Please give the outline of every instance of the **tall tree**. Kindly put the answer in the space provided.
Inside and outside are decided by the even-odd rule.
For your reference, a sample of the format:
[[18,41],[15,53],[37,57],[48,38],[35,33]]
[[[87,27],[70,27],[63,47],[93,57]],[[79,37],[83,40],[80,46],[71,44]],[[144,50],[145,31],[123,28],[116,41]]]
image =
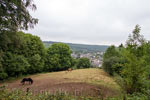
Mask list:
[[18,34],[20,38],[21,40],[22,38],[22,42],[19,51],[18,49],[18,54],[23,55],[27,58],[28,62],[30,65],[29,69],[28,70],[29,73],[35,73],[43,71],[45,56],[46,53],[45,50],[44,46],[42,42],[38,36],[34,36],[30,34],[25,34],[22,32],[18,32]]
[[126,59],[126,63],[125,61],[121,74],[123,81],[123,88],[126,92],[131,94],[135,92],[140,92],[144,90],[144,91],[146,90],[148,85],[146,84],[148,83],[147,78],[149,74],[148,73],[150,72],[149,70],[149,66],[147,60],[150,58],[147,55],[147,50],[149,51],[148,45],[142,35],[140,35],[140,31],[141,29],[138,24],[137,26],[136,24],[135,28],[132,33],[129,37],[126,43],[126,47],[127,46],[124,51],[123,53],[122,51],[122,56]]
[[127,41],[126,42],[127,47],[137,48],[138,46],[142,45],[145,41],[144,37],[141,35],[140,34],[141,27],[138,25],[136,25],[134,30],[133,30],[132,34],[130,34]]
[[34,26],[38,21],[38,19],[32,17],[29,12],[29,9],[36,10],[36,7],[32,0],[0,0],[0,24],[1,22],[0,27],[0,33],[3,33],[5,31],[15,31],[19,29],[23,29],[27,30],[30,26],[30,28],[34,27]]
[[33,5],[33,0],[0,0],[0,50],[4,51],[10,51],[10,49],[15,52],[17,50],[13,48],[18,48],[18,45],[19,47],[21,43],[19,42],[22,42],[18,40],[18,37],[16,33],[19,30],[23,30],[21,29],[27,30],[29,28],[33,28],[36,23],[37,25],[38,19],[32,17],[29,12],[29,9],[36,10],[36,7],[34,3]]
[[53,44],[48,48],[47,53],[46,64],[45,62],[46,66],[45,64],[46,68],[46,70],[50,71],[55,70],[55,71],[58,70],[63,70],[68,68],[71,67],[72,63],[71,52],[70,48],[67,44],[61,43],[55,43]]
[[123,61],[123,59],[121,59],[121,56],[119,51],[120,49],[120,51],[124,48],[122,47],[119,49],[112,45],[112,46],[109,47],[104,54],[103,58],[103,62],[102,66],[105,71],[111,75],[113,75],[115,73],[120,74],[120,72],[119,72],[122,68],[121,69],[122,66],[121,65]]
[[146,75],[145,73],[147,69],[145,66],[145,61],[142,59],[144,58],[138,57],[133,53],[132,53],[128,50],[126,50],[125,52],[124,50],[123,56],[127,61],[128,62],[124,63],[123,71],[122,69],[121,75],[123,79],[123,84],[124,84],[122,88],[128,93],[133,94],[131,93],[137,92],[141,92],[144,87],[144,86],[146,82]]
[[115,46],[113,45],[109,47],[108,47],[105,53],[104,54],[103,60],[104,59],[106,59],[111,57],[118,56],[119,55],[118,51],[117,51]]

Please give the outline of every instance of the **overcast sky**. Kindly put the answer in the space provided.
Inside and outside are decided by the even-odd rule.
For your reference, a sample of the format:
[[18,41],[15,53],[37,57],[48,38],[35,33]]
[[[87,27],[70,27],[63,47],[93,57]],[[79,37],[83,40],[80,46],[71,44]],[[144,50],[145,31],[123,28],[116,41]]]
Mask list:
[[33,0],[37,7],[37,9],[35,12],[31,12],[31,15],[39,19],[39,23],[36,25],[34,29],[33,29],[28,30],[28,32],[38,36],[44,41],[56,41],[61,42],[80,43],[89,44],[108,45],[115,44],[113,45],[118,45],[125,42],[127,40],[128,36],[132,31],[137,23],[141,26],[141,33],[146,39],[150,39],[150,0]]

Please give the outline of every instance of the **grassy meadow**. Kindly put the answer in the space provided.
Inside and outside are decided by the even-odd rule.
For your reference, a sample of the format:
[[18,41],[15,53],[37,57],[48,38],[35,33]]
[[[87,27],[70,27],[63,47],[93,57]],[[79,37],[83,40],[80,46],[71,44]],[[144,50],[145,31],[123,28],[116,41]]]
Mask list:
[[35,82],[31,85],[27,83],[26,82],[24,86],[20,83],[21,79],[5,82],[0,84],[2,87],[2,85],[6,85],[6,88],[12,91],[16,89],[26,91],[27,88],[29,88],[31,93],[35,95],[41,93],[48,92],[51,94],[64,93],[71,96],[75,96],[98,97],[104,97],[102,98],[110,97],[114,97],[120,95],[121,93],[120,87],[117,84],[113,78],[114,77],[111,77],[105,72],[101,69],[95,68],[90,68],[86,69],[80,69],[74,70],[70,72],[66,71],[55,72],[38,74],[29,76],[27,77],[31,77],[34,81]]

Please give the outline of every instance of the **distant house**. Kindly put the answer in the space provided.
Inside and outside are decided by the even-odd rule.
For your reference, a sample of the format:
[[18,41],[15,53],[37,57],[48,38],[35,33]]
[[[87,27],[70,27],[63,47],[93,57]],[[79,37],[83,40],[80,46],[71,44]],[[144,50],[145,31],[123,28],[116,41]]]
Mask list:
[[77,58],[83,58],[84,57],[90,59],[91,63],[93,67],[101,67],[102,63],[102,58],[103,52],[87,53],[76,53],[74,51],[71,55],[72,57]]
[[74,58],[77,58],[79,56],[77,54],[73,53],[70,55]]
[[93,59],[92,58],[91,63],[94,67],[101,67],[102,63],[103,62],[98,59]]

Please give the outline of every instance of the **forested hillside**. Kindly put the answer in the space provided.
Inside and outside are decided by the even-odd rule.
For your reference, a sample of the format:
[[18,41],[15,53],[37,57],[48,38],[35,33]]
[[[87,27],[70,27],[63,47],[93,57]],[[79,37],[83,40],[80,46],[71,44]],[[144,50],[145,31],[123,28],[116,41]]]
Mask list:
[[[104,45],[91,45],[81,44],[67,43],[66,44],[70,46],[71,50],[75,51],[73,52],[79,52],[77,51],[84,52],[103,52],[110,46]],[[44,45],[47,47],[48,47],[54,43],[58,43],[60,42],[48,41],[43,41]]]

